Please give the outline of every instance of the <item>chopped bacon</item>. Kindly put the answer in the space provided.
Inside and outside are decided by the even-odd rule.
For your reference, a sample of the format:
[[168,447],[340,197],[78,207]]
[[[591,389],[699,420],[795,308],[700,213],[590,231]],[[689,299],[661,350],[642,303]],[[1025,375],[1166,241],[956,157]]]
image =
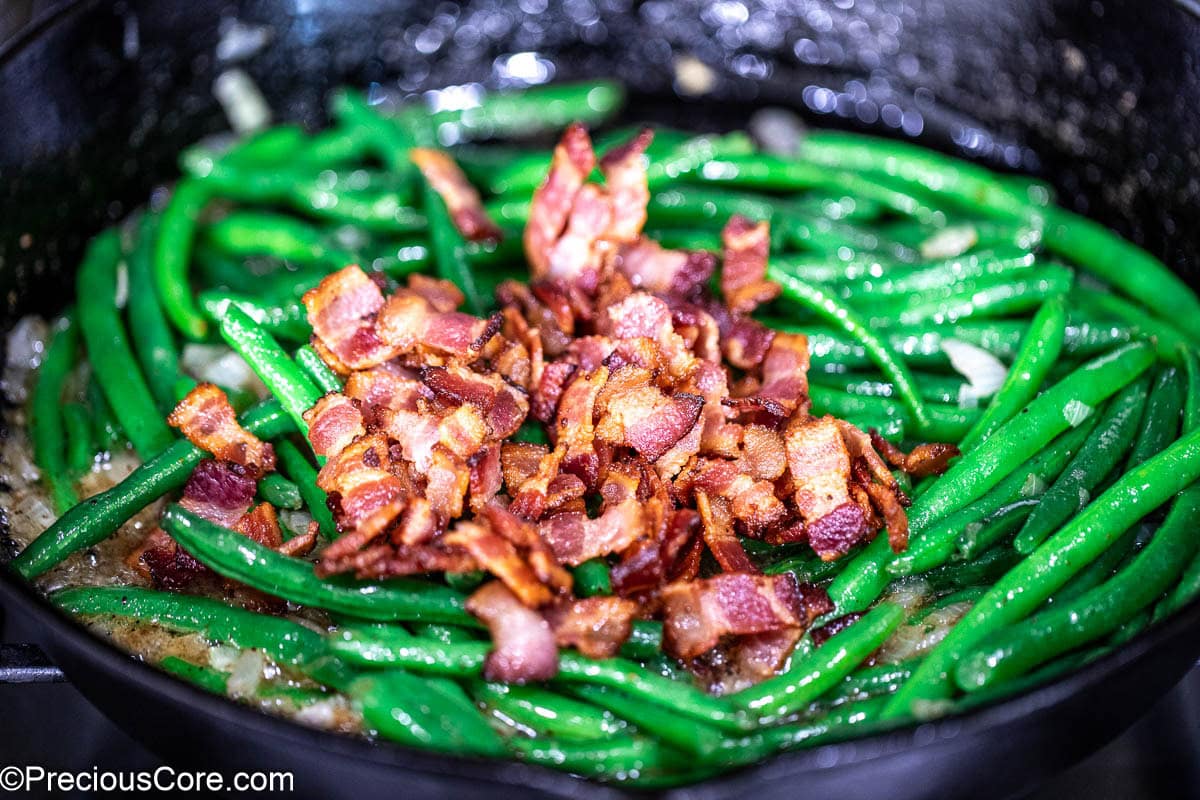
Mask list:
[[236,414],[224,392],[213,384],[201,383],[189,392],[168,417],[168,423],[173,427],[178,428],[193,445],[212,454],[218,459],[234,463],[261,474],[274,470],[275,456],[272,446],[248,432],[238,423]]
[[499,493],[503,484],[501,456],[501,446],[497,444],[490,444],[483,447],[468,460],[470,508],[476,514]]
[[546,612],[546,617],[554,633],[557,645],[563,647],[573,647],[588,658],[599,659],[615,656],[630,634],[633,620],[639,609],[638,604],[630,600],[613,596],[604,596],[571,601],[550,607]]
[[252,510],[240,517],[234,525],[233,529],[260,544],[273,549],[278,550],[283,543],[282,534],[274,507],[268,503],[261,503]]
[[[801,334],[777,332],[773,338],[762,363],[763,378],[761,387],[753,398],[759,407],[779,418],[790,417],[799,408],[806,414],[809,408],[807,372],[810,362],[807,338]],[[750,398],[742,398],[739,402]]]
[[721,290],[727,307],[736,314],[750,313],[759,305],[775,298],[779,294],[780,286],[766,279],[767,262],[770,244],[769,226],[766,221],[755,223],[740,215],[733,215],[722,232],[723,262],[721,274]]
[[318,474],[317,485],[330,495],[331,506],[336,505],[339,530],[353,530],[353,535],[344,536],[328,547],[324,554],[329,560],[358,548],[380,534],[403,510],[408,493],[404,482],[389,470],[392,460],[386,436],[378,434],[369,434],[359,438],[336,455],[330,458]]
[[354,439],[366,433],[363,417],[358,405],[348,397],[339,393],[331,393],[321,398],[316,405],[304,413],[304,419],[309,427],[309,439],[316,454],[320,456],[329,456],[337,454],[347,447]]
[[560,562],[575,566],[593,558],[623,551],[642,534],[643,517],[641,504],[634,498],[630,498],[611,506],[594,519],[589,519],[584,512],[567,512],[553,515],[539,522],[539,532]]
[[789,573],[771,576],[726,572],[711,578],[670,584],[662,590],[664,625],[664,651],[685,660],[694,658],[716,647],[724,636],[768,633],[789,628],[805,629],[819,613],[809,607],[794,577]]
[[618,255],[617,269],[628,278],[634,287],[658,294],[692,297],[706,286],[716,267],[716,259],[713,254],[702,251],[686,251],[665,249],[652,239],[640,238],[621,248]]
[[644,371],[634,367],[623,367],[610,381],[616,383],[621,379],[620,373],[630,371],[635,385],[620,389],[604,398],[601,418],[596,428],[596,434],[602,441],[631,447],[648,460],[654,462],[693,429],[700,415],[704,399],[694,394],[679,393],[669,397],[656,387],[642,382]]
[[733,523],[731,513],[725,500],[721,498],[710,499],[708,495],[702,491],[696,493],[696,505],[702,521],[704,540],[723,570],[730,572],[758,573],[758,569],[749,558],[733,530]]
[[572,212],[576,196],[594,167],[596,159],[587,130],[577,123],[568,127],[554,153],[550,169],[545,182],[534,193],[523,239],[525,253],[535,279],[541,279],[549,273],[551,249],[562,233]]
[[796,417],[788,426],[785,435],[788,464],[794,487],[794,500],[798,511],[805,524],[810,542],[816,552],[826,561],[839,557],[872,532],[870,515],[851,493],[851,459],[836,420],[831,415],[819,418]]
[[586,282],[593,287],[598,279],[608,251],[606,244],[602,238],[614,223],[613,209],[611,201],[601,188],[593,184],[585,184],[576,194],[565,231],[550,250],[547,277],[555,280],[571,282]]
[[472,241],[497,240],[501,239],[501,230],[486,216],[479,193],[471,184],[450,155],[444,151],[425,148],[412,148],[409,152],[410,159],[419,168],[426,180],[442,199],[455,225],[464,238]]
[[384,298],[378,284],[356,265],[351,265],[329,275],[302,297],[315,338],[336,357],[340,363],[351,369],[365,369],[382,363],[395,355],[393,348],[380,339],[376,331],[376,318],[384,304]]
[[522,424],[529,409],[528,399],[523,392],[510,385],[497,375],[488,375],[475,372],[463,367],[453,366],[449,367],[426,367],[421,370],[421,380],[438,399],[456,404],[470,403],[483,415],[489,427],[489,435],[496,439],[504,439],[516,433]]
[[940,474],[946,470],[950,460],[960,455],[959,449],[952,444],[940,443],[929,443],[917,445],[907,454],[872,429],[870,433],[871,442],[877,452],[890,464],[915,477],[923,477]]
[[638,238],[646,221],[647,211],[650,196],[643,154],[653,139],[653,130],[645,128],[627,142],[611,149],[601,159],[600,168],[612,199],[613,219],[608,229],[606,238],[614,242],[631,242]]
[[525,605],[501,582],[493,581],[476,590],[467,600],[467,610],[488,626],[494,647],[485,661],[484,676],[487,680],[519,683],[548,680],[554,677],[558,670],[558,651],[554,632],[549,623],[541,614]]
[[198,516],[223,527],[232,528],[249,509],[256,491],[256,480],[239,466],[227,462],[204,460],[197,465],[185,484],[180,505]]

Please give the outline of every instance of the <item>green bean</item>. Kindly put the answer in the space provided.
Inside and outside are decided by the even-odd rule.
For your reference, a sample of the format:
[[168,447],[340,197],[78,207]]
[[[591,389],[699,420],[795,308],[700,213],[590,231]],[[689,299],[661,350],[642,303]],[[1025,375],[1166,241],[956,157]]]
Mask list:
[[609,710],[563,696],[539,687],[479,681],[472,681],[469,685],[471,694],[490,709],[492,714],[511,726],[535,731],[539,734],[584,741],[604,739],[620,732],[625,726]]
[[904,610],[896,605],[884,603],[873,609],[849,627],[835,634],[825,643],[800,659],[787,673],[765,681],[731,696],[734,704],[761,717],[778,718],[800,711],[844,679],[887,639],[904,620]]
[[228,255],[239,257],[258,255],[269,255],[285,261],[341,267],[356,261],[356,257],[344,250],[330,246],[325,236],[317,229],[293,218],[268,212],[243,210],[230,213],[206,228],[206,241]]
[[414,171],[407,152],[411,145],[411,138],[396,119],[379,114],[360,93],[342,90],[333,94],[330,99],[330,112],[346,129],[362,132],[370,150],[390,169],[398,175],[411,176]]
[[990,251],[966,254],[924,265],[909,265],[884,271],[878,276],[868,274],[851,279],[841,278],[838,283],[839,296],[848,301],[868,296],[872,299],[928,292],[946,291],[966,281],[1002,276],[1023,277],[1037,265],[1033,254],[1013,248],[999,251]]
[[898,394],[910,412],[919,430],[923,431],[930,426],[931,420],[927,407],[918,394],[911,373],[902,359],[867,327],[857,314],[832,297],[822,288],[800,281],[769,266],[768,277],[781,285],[783,297],[801,305],[842,330],[862,344],[883,373],[896,388]]
[[624,102],[625,91],[618,83],[610,81],[591,81],[578,83],[564,83],[528,88],[518,92],[500,92],[482,95],[476,105],[459,110],[430,112],[421,106],[402,110],[400,116],[415,120],[436,132],[438,140],[445,144],[497,137],[502,138],[525,136],[542,131],[555,131],[575,121],[590,125],[598,124],[613,115]]
[[594,558],[581,564],[573,570],[575,593],[581,597],[588,597],[600,595],[611,595],[613,591],[609,573],[608,564],[601,558]]
[[258,485],[258,492],[262,499],[276,507],[292,510],[301,508],[303,503],[299,488],[295,483],[277,473],[269,473],[260,479]]
[[161,216],[154,255],[154,271],[155,283],[163,308],[171,322],[189,339],[202,340],[208,331],[208,322],[194,302],[188,279],[188,272],[198,219],[210,199],[207,187],[199,181],[185,178],[177,184],[168,203]]
[[91,470],[96,452],[92,436],[92,431],[87,408],[79,402],[67,402],[62,405],[61,412],[66,434],[66,463],[71,475],[81,475]]
[[353,581],[340,576],[321,578],[314,573],[311,562],[286,556],[234,531],[218,526],[178,506],[171,506],[164,515],[160,525],[183,547],[198,560],[221,575],[290,601],[373,620],[413,620],[473,624],[473,618],[465,612],[465,599],[453,590],[414,580],[394,580],[382,582]]
[[636,620],[632,623],[630,635],[622,647],[621,652],[623,657],[635,660],[639,660],[652,657],[662,651],[663,626],[661,622],[646,620]]
[[302,415],[321,398],[321,392],[279,345],[270,334],[236,306],[229,305],[219,321],[221,335],[229,346],[243,358],[272,394],[276,396],[301,433],[307,435],[308,426]]
[[1068,291],[1073,284],[1073,273],[1067,268],[1054,265],[1044,265],[1028,276],[1014,279],[1006,275],[987,275],[963,281],[945,289],[909,295],[902,298],[883,298],[877,302],[868,297],[861,299],[858,305],[860,312],[872,326],[916,325],[925,322],[954,322],[973,317],[994,317],[1026,311]]
[[1085,566],[1060,588],[1046,599],[1046,606],[1058,606],[1071,602],[1112,577],[1118,568],[1139,545],[1139,529],[1135,526],[1125,531],[1099,556],[1093,561]]
[[885,663],[862,668],[848,675],[819,698],[821,705],[836,706],[871,697],[893,693],[911,675],[913,667],[912,662],[897,664]]
[[157,455],[171,444],[173,437],[157,407],[133,354],[116,306],[117,272],[120,255],[119,233],[114,229],[109,229],[95,238],[89,246],[76,278],[79,327],[95,375],[122,427],[143,459]]
[[423,187],[424,209],[429,220],[430,234],[434,259],[439,277],[454,283],[463,292],[468,312],[481,317],[490,304],[477,286],[475,276],[466,257],[465,242],[455,225],[441,197],[427,182]]
[[958,538],[956,544],[959,557],[964,560],[973,560],[993,546],[1018,530],[1032,512],[1036,511],[1043,498],[1039,496],[1014,502],[1003,507],[979,522],[968,524]]
[[291,620],[236,608],[211,598],[128,586],[70,588],[54,592],[48,597],[53,603],[71,614],[88,616],[105,615],[133,618],[156,624],[171,631],[201,633],[208,639],[225,642],[242,649],[259,649],[281,663],[297,666],[317,660],[326,654],[324,640],[319,634]]
[[146,213],[138,226],[135,243],[127,260],[129,293],[128,304],[128,317],[130,328],[138,333],[133,339],[134,349],[143,369],[149,388],[162,412],[167,414],[174,408],[176,401],[173,384],[180,375],[179,353],[170,324],[159,302],[154,283],[154,259],[158,227],[157,217]]
[[838,561],[826,561],[810,556],[802,555],[784,559],[764,567],[762,572],[771,575],[789,572],[795,576],[798,582],[805,583],[820,583],[835,575],[843,565]]
[[343,389],[342,379],[331,369],[310,345],[304,345],[297,350],[294,355],[295,360],[324,393],[339,392]]
[[[417,638],[393,625],[346,625],[330,637],[330,648],[350,663],[377,667],[392,666],[443,675],[464,676],[480,676],[491,645],[487,643],[462,643],[446,644]],[[617,688],[646,701],[673,708],[677,713],[715,725],[724,730],[740,730],[750,723],[723,700],[710,696],[690,685],[672,681],[627,660],[616,658],[593,660],[568,652],[560,652],[557,680],[567,683],[589,683]]]
[[673,710],[638,699],[618,690],[603,686],[580,685],[571,687],[570,691],[579,697],[612,712],[618,716],[631,722],[640,730],[674,746],[691,755],[703,758],[711,755],[721,748],[724,737],[717,729],[691,719],[681,717]]
[[[830,389],[814,382],[808,389],[815,414],[829,413],[840,418],[863,418],[875,420],[900,417],[911,423],[916,424],[909,409],[887,398],[855,395]],[[954,442],[961,438],[979,418],[978,410],[960,408],[956,405],[930,403],[923,405],[927,420],[922,430],[922,435],[933,441]]]
[[514,737],[508,740],[508,745],[520,759],[533,763],[551,766],[576,774],[596,778],[610,777],[620,780],[628,776],[638,776],[650,770],[671,771],[685,764],[684,757],[654,740],[626,735],[615,735],[602,740],[575,741],[559,739]]
[[1196,554],[1182,571],[1178,584],[1160,602],[1156,608],[1153,617],[1156,621],[1172,614],[1189,603],[1200,594],[1200,554]]
[[963,655],[990,633],[1024,618],[1087,564],[1094,560],[1124,531],[1145,515],[1200,477],[1200,430],[1192,431],[1158,455],[1126,473],[1062,529],[1000,579],[935,648],[888,705],[884,716],[889,718],[910,713],[924,700],[937,700],[947,696],[950,688],[947,678]]
[[[878,377],[861,373],[840,373],[812,372],[809,377],[812,383],[857,396],[895,398],[895,388],[893,384]],[[914,374],[914,378],[923,397],[931,404],[958,405],[964,389],[968,386],[962,379],[933,373]]]
[[978,524],[1012,504],[1039,497],[1046,482],[1055,478],[1084,443],[1096,421],[1090,418],[1076,428],[1066,431],[1049,445],[1022,464],[979,499],[937,521],[921,533],[904,553],[892,555],[885,569],[893,576],[914,574],[937,567],[954,557],[956,550],[962,549],[966,532],[971,525]]
[[217,290],[209,290],[199,294],[199,299],[201,306],[209,317],[218,322],[227,314],[230,307],[236,307],[263,329],[274,336],[293,341],[307,341],[312,333],[303,305],[298,302],[289,302],[276,306],[264,304],[255,298]]
[[1073,299],[1084,311],[1103,318],[1112,318],[1129,328],[1136,334],[1149,338],[1154,342],[1160,358],[1170,363],[1177,363],[1179,348],[1189,343],[1188,335],[1177,327],[1178,321],[1170,322],[1156,317],[1143,307],[1130,302],[1117,295],[1102,291],[1078,287],[1072,293]]
[[48,492],[55,511],[61,515],[78,502],[78,496],[68,476],[62,400],[64,384],[76,361],[78,346],[78,337],[74,311],[69,309],[54,324],[37,377],[30,406],[28,428],[33,450],[33,457],[41,479]]
[[1194,342],[1200,342],[1200,301],[1192,288],[1157,259],[1138,246],[1116,235],[1098,223],[1058,207],[1046,209],[1048,217],[1045,239],[1047,249],[1073,261],[1101,277],[1119,290],[1178,327]]
[[226,152],[220,156],[222,160],[240,166],[250,165],[261,166],[274,165],[294,159],[305,143],[305,134],[302,128],[295,124],[281,124],[255,132],[232,144]]
[[992,547],[974,560],[944,564],[925,573],[923,577],[932,590],[939,592],[950,592],[991,583],[1005,573],[1021,559],[1021,555],[1004,544]]
[[504,753],[503,742],[458,685],[450,681],[415,676],[399,670],[387,670],[363,675],[355,679],[348,688],[348,692],[361,708],[365,721],[377,730],[380,736],[407,744],[425,747],[446,752],[498,756]]
[[1034,317],[1024,338],[1020,349],[1001,388],[980,418],[959,443],[960,450],[967,452],[994,433],[1036,396],[1052,366],[1056,363],[1062,348],[1067,321],[1066,306],[1062,297],[1056,297],[1045,302]]
[[322,536],[327,540],[331,540],[337,536],[337,529],[327,502],[327,494],[316,484],[317,472],[297,447],[289,441],[281,440],[275,444],[275,450],[282,469],[297,486],[310,513],[319,525]]
[[158,667],[171,674],[214,694],[225,695],[227,691],[228,676],[214,669],[197,665],[174,656],[169,656],[160,660]]
[[788,191],[823,189],[846,192],[878,203],[893,212],[929,223],[944,219],[944,215],[927,205],[922,198],[896,189],[886,184],[852,172],[843,172],[799,161],[793,161],[760,153],[744,155],[726,155],[708,160],[698,169],[679,173],[686,179],[773,191]]
[[114,417],[101,389],[93,373],[89,377],[85,393],[93,427],[93,437],[102,451],[111,451],[119,447],[124,447],[126,442],[119,425]]
[[833,131],[817,131],[808,135],[800,147],[799,158],[804,162],[831,169],[886,175],[898,184],[950,200],[962,207],[989,217],[1025,222],[1039,213],[1021,191],[1006,184],[985,168],[909,143]]
[[[142,464],[118,484],[72,507],[27,547],[10,565],[23,577],[30,580],[56,565],[72,553],[94,545],[108,537],[139,511],[167,493],[181,487],[205,454],[186,440],[178,440],[163,452]],[[263,439],[271,439],[293,429],[292,422],[277,402],[267,401],[246,412],[239,421],[246,430]]]
[[1130,384],[1113,398],[1096,427],[1067,467],[1041,498],[1039,503],[1014,540],[1014,547],[1020,552],[1029,554],[1056,529],[1084,506],[1090,498],[1090,494],[1119,463],[1133,441],[1147,396],[1148,380],[1143,378]]
[[1200,486],[1191,486],[1176,498],[1168,515],[1145,549],[1114,577],[1070,602],[1056,603],[1052,608],[1018,624],[998,631],[987,637],[963,656],[955,672],[957,684],[965,690],[974,691],[1020,675],[1060,654],[1093,641],[1115,630],[1134,617],[1172,584],[1200,544],[1194,535],[1194,521],[1200,514]]
[[1126,464],[1127,468],[1140,463],[1159,452],[1175,439],[1179,429],[1180,416],[1184,402],[1184,386],[1179,372],[1173,368],[1167,368],[1160,371],[1150,392],[1146,405],[1141,427],[1130,451]]

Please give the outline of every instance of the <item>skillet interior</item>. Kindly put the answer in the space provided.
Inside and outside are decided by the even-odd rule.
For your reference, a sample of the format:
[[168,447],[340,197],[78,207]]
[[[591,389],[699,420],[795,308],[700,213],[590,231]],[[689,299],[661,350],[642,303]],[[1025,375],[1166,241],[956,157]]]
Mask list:
[[[834,2],[647,2],[631,8],[624,0],[575,0],[550,10],[542,0],[445,5],[357,0],[264,0],[214,7],[185,2],[71,3],[0,56],[0,275],[5,326],[23,312],[56,310],[70,293],[73,266],[84,239],[144,200],[154,182],[172,177],[179,148],[226,125],[209,89],[220,66],[213,55],[224,17],[272,26],[272,43],[242,66],[253,75],[279,117],[319,123],[323,95],[333,85],[377,82],[417,90],[474,80],[502,86],[521,68],[512,53],[536,53],[559,79],[616,74],[636,89],[630,116],[704,128],[740,128],[749,109],[762,104],[792,105],[816,123],[915,136],[928,145],[977,157],[995,166],[1033,170],[1052,182],[1071,204],[1141,242],[1195,281],[1198,242],[1180,234],[1200,221],[1200,104],[1196,20],[1175,6],[1110,3],[931,2],[908,5],[868,0]],[[1195,608],[1078,675],[982,713],[865,741],[796,754],[680,794],[697,796],[794,791],[799,779],[816,794],[865,795],[888,785],[893,796],[1000,795],[1066,763],[1115,733],[1179,677],[1200,648],[1200,609]],[[44,627],[50,648],[79,685],[119,721],[174,758],[199,759],[199,742],[226,766],[284,763],[298,770],[301,791],[386,786],[401,767],[414,794],[448,792],[448,783],[421,783],[418,774],[431,774],[470,794],[495,791],[495,785],[531,784],[556,795],[600,794],[600,790],[534,768],[467,763],[313,733],[240,709],[160,676],[55,618]],[[671,91],[672,60],[692,55],[713,66],[719,79],[707,98],[680,102]],[[5,575],[0,592],[42,620],[51,619],[45,605]]]

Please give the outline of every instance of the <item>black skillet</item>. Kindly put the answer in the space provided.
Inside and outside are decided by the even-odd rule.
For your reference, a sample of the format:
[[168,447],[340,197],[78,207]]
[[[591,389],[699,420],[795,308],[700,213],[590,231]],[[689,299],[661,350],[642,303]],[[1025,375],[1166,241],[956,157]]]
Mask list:
[[[221,4],[192,0],[63,3],[0,55],[0,327],[24,313],[54,311],[70,294],[74,266],[83,240],[143,201],[152,185],[175,175],[174,156],[182,147],[225,126],[209,88],[222,65],[214,55],[221,27],[233,19],[270,28],[270,44],[240,65],[253,75],[279,117],[319,124],[327,89],[375,82],[411,92],[477,80],[489,86],[518,84],[522,76],[618,76],[635,89],[630,115],[700,128],[740,128],[754,107],[771,104],[797,108],[810,122],[908,137],[997,166],[1035,171],[1055,185],[1067,202],[1129,234],[1195,281],[1200,244],[1193,232],[1200,217],[1200,25],[1188,10],[1166,2],[968,0],[904,3],[893,0],[771,1],[532,0],[450,3],[284,0]],[[1200,653],[1200,605],[1196,605],[1091,666],[1039,690],[971,713],[862,740],[796,753],[673,794],[680,797],[1002,797],[1018,792],[1075,761],[1124,729],[1182,676]],[[113,720],[176,766],[294,771],[298,796],[600,797],[620,792],[536,767],[451,758],[318,732],[248,710],[175,681],[88,635],[11,575],[0,573],[0,596],[8,612],[21,618],[76,685]],[[673,63],[685,55],[710,65],[717,78],[706,96],[680,99],[673,88]]]

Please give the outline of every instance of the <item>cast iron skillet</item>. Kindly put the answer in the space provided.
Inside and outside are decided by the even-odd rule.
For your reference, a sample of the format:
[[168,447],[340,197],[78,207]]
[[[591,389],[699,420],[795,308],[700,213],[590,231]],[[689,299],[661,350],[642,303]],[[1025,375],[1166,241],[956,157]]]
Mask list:
[[[1014,0],[961,0],[907,4],[885,0],[817,2],[570,0],[551,9],[545,0],[433,3],[354,0],[270,0],[225,4],[188,0],[66,3],[0,55],[0,326],[30,311],[49,312],[63,306],[82,241],[141,202],[155,182],[171,178],[178,149],[225,125],[210,92],[222,19],[271,26],[272,42],[241,65],[253,75],[280,117],[319,123],[327,89],[375,82],[414,91],[474,81],[500,87],[549,70],[555,79],[616,75],[636,89],[630,115],[704,128],[739,128],[752,108],[766,104],[792,106],[814,122],[909,137],[998,166],[1039,171],[1077,208],[1117,227],[1195,281],[1200,245],[1191,234],[1200,218],[1200,71],[1196,63],[1200,26],[1188,12],[1168,3],[1058,2],[1040,5]],[[964,715],[780,758],[673,794],[682,798],[816,796],[901,798],[1010,795],[1075,761],[1124,729],[1180,678],[1200,652],[1200,605],[1195,605],[1088,668],[1029,694]],[[116,722],[174,764],[212,768],[292,770],[300,796],[606,796],[621,792],[539,768],[442,756],[308,730],[200,692],[95,639],[10,574],[0,574],[0,599],[30,627],[75,684]],[[680,100],[672,90],[672,63],[681,56],[695,57],[714,68],[718,81],[706,97]]]

